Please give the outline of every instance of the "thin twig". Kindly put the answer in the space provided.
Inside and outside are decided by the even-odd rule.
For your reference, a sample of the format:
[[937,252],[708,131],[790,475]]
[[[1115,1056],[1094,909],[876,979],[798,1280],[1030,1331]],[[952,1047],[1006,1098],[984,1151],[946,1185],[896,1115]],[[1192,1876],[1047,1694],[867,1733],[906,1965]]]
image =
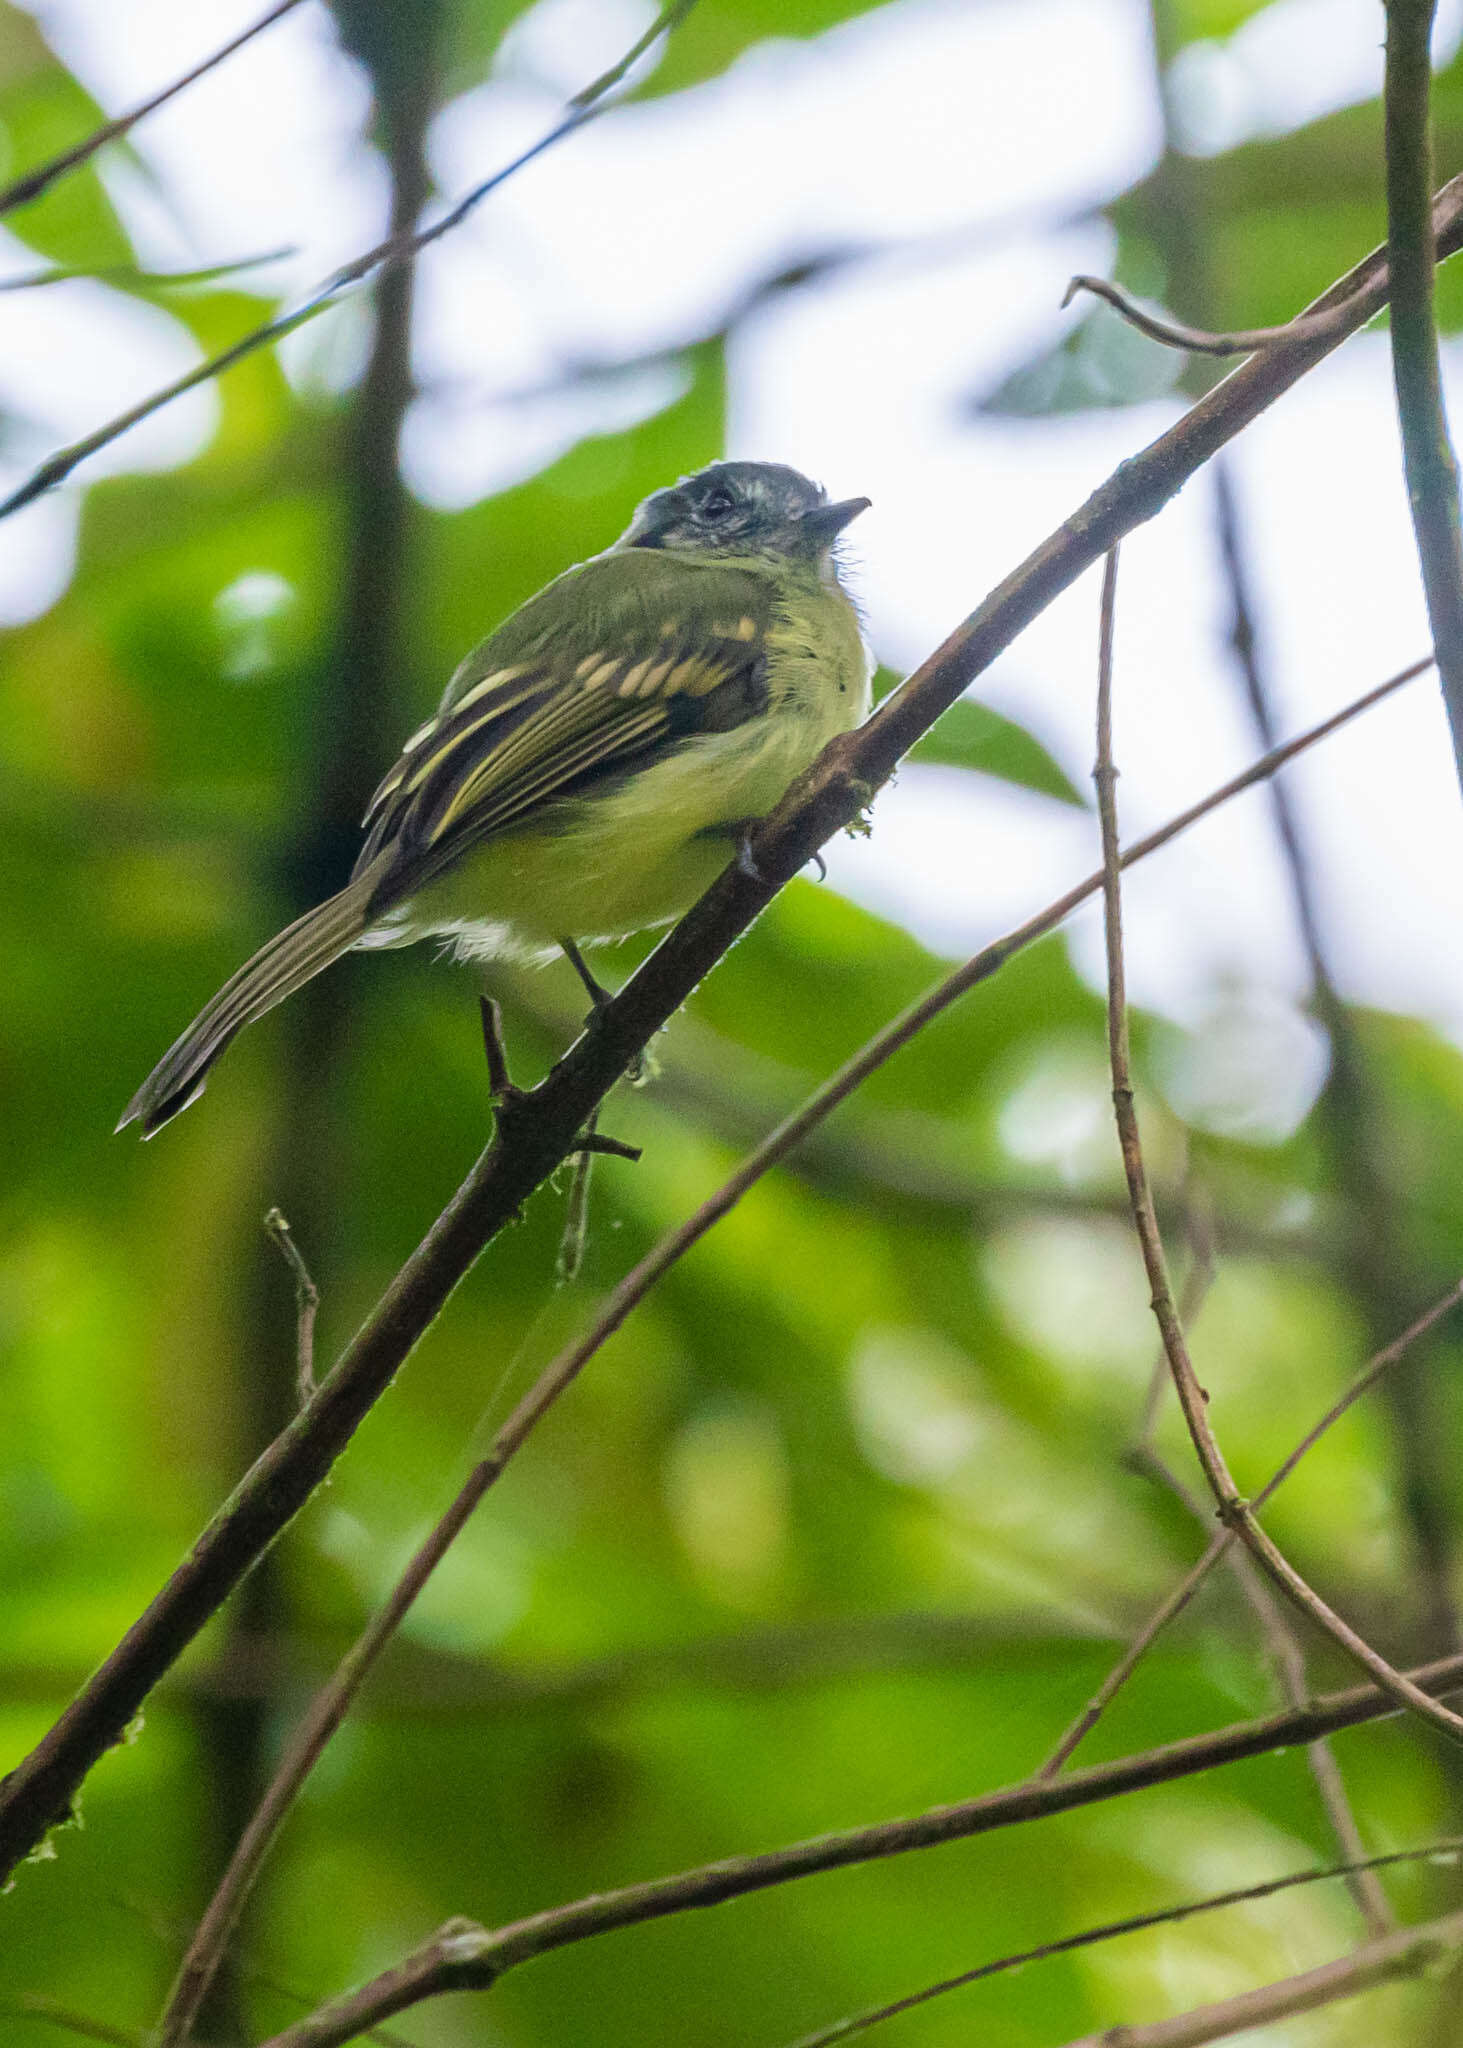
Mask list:
[[[1216,1269],[1216,1248],[1213,1221],[1204,1202],[1192,1185],[1190,1169],[1186,1164],[1182,1201],[1182,1224],[1191,1259],[1185,1279],[1179,1311],[1187,1328],[1197,1316],[1213,1283]],[[1161,1344],[1157,1346],[1135,1438],[1124,1454],[1124,1463],[1141,1472],[1156,1431],[1163,1394],[1170,1384],[1166,1358]]]
[[1231,1530],[1216,1531],[1202,1555],[1144,1622],[1098,1689],[1062,1735],[1053,1750],[1033,1776],[1034,1784],[1053,1780],[1133,1674],[1160,1632],[1187,1606],[1220,1558],[1228,1551],[1234,1540]]
[[[1329,1040],[1330,1067],[1316,1113],[1317,1130],[1331,1163],[1345,1221],[1343,1271],[1364,1312],[1373,1345],[1398,1324],[1405,1304],[1417,1291],[1408,1274],[1416,1261],[1399,1234],[1397,1193],[1389,1167],[1396,1150],[1380,1125],[1378,1093],[1369,1083],[1364,1047],[1331,970],[1298,814],[1285,776],[1278,776],[1267,787],[1310,975],[1312,1007]],[[1387,1388],[1387,1405],[1399,1466],[1399,1495],[1412,1530],[1432,1647],[1441,1650],[1457,1639],[1451,1470],[1438,1452],[1417,1373],[1392,1377]],[[1275,721],[1263,665],[1235,492],[1227,458],[1214,464],[1220,552],[1231,603],[1230,641],[1259,744],[1268,748],[1275,740]]]
[[[567,1055],[552,1078],[518,1104],[512,1153],[495,1140],[322,1384],[314,1400],[246,1475],[152,1604],[41,1742],[0,1786],[0,1876],[22,1858],[55,1822],[90,1767],[113,1742],[150,1691],[325,1474],[483,1246],[573,1145],[586,1115],[683,997],[675,978],[640,1011],[655,960],[673,957],[669,938],[600,1016],[596,1032]],[[803,1110],[779,1127],[792,1145],[959,995],[994,975],[1015,953],[1057,927],[1102,885],[1096,872],[1037,916],[982,951],[874,1038]],[[1426,656],[1246,770],[1127,850],[1125,864],[1139,860],[1432,667]],[[555,1101],[555,1083],[562,1122],[534,1129],[521,1120]],[[802,863],[791,850],[758,892],[769,894]],[[733,863],[727,874],[737,892],[752,888]],[[726,877],[701,902],[715,905]],[[695,930],[696,911],[678,929]]]
[[315,1325],[320,1299],[319,1292],[293,1236],[289,1223],[279,1208],[275,1205],[264,1215],[264,1228],[289,1266],[295,1278],[297,1317],[297,1353],[296,1386],[301,1408],[308,1404],[316,1390],[313,1359]]
[[1081,273],[1070,280],[1060,305],[1065,309],[1079,292],[1086,291],[1104,300],[1130,325],[1165,346],[1220,358],[1258,352],[1303,341],[1330,340],[1346,329],[1345,307],[1334,307],[1324,312],[1300,315],[1283,325],[1214,334],[1153,313],[1112,281]]
[[[1320,1741],[1307,1746],[1307,1763],[1341,1855],[1351,1867],[1346,1881],[1370,1938],[1378,1938],[1397,1925],[1376,1872],[1363,1868],[1367,1853],[1338,1766],[1327,1743]],[[1256,1619],[1286,1705],[1303,1706],[1311,1696],[1303,1651],[1274,1593],[1245,1550],[1230,1545],[1227,1559],[1242,1595]],[[1131,1470],[1149,1479],[1178,1499],[1204,1530],[1210,1518],[1203,1503],[1171,1468],[1153,1443],[1159,1392],[1168,1384],[1167,1359],[1160,1345],[1144,1408],[1140,1433],[1124,1459]],[[1191,1329],[1207,1295],[1215,1272],[1213,1237],[1204,1207],[1191,1199],[1185,1203],[1186,1232],[1191,1248],[1191,1261],[1178,1307],[1184,1329]]]
[[[148,1608],[44,1737],[0,1786],[0,1879],[64,1817],[89,1769],[118,1739],[150,1691],[317,1486],[478,1256],[570,1151],[588,1115],[705,975],[817,848],[857,817],[909,748],[1028,625],[1120,537],[1153,517],[1199,467],[1325,357],[1333,343],[1313,341],[1276,349],[1241,366],[1147,448],[1130,457],[970,615],[855,733],[833,740],[751,838],[758,880],[733,861],[599,1015],[595,1033],[582,1037],[520,1108],[510,1144],[496,1137],[387,1290],[306,1411],[261,1457]],[[1385,252],[1375,251],[1317,302],[1321,308],[1345,302],[1359,327],[1387,301]],[[1463,244],[1463,178],[1438,194],[1436,217],[1440,257]],[[1000,943],[973,963],[956,993],[997,971],[1007,954]],[[1097,886],[1086,884],[1028,929],[1039,937]],[[1398,677],[1307,736],[1313,742],[1406,679]],[[1284,764],[1294,746],[1235,779],[1231,794]]]
[[141,2030],[123,2028],[76,2011],[43,1994],[23,1994],[13,2002],[8,1999],[0,2001],[0,2014],[47,2023],[82,2039],[103,2044],[105,2048],[149,2048]]
[[129,112],[106,122],[87,138],[0,189],[0,215],[39,197],[56,179],[85,162],[107,144],[126,135],[142,119],[203,76],[299,4],[299,0],[280,0],[261,17],[199,64]]
[[[455,1990],[488,1989],[508,1969],[575,1943],[672,1915],[699,1910],[804,1877],[983,1834],[1096,1803],[1331,1733],[1397,1711],[1378,1687],[1369,1684],[1321,1700],[1305,1712],[1287,1712],[1080,1771],[1045,1784],[1026,1783],[918,1815],[813,1838],[762,1854],[725,1859],[662,1878],[583,1898],[490,1931],[462,1917],[449,1922],[394,1967],[273,2037],[264,2048],[335,2048],[374,2024],[427,1999]],[[1445,1690],[1463,1684],[1463,1654],[1411,1673],[1413,1679]]]
[[[1307,1765],[1342,1857],[1351,1866],[1346,1881],[1370,1939],[1378,1938],[1395,1928],[1395,1918],[1375,1873],[1365,1868],[1367,1853],[1336,1761],[1325,1739],[1306,1745]],[[1303,1651],[1275,1593],[1244,1546],[1229,1546],[1227,1560],[1242,1595],[1256,1619],[1285,1703],[1295,1709],[1307,1705],[1312,1697]],[[1203,1528],[1210,1518],[1204,1502],[1187,1487],[1151,1443],[1141,1447],[1136,1467],[1182,1503]],[[1180,1304],[1180,1312],[1186,1328],[1192,1323]]]
[[498,1472],[493,1454],[478,1465],[448,1511],[413,1558],[389,1597],[317,1696],[296,1731],[242,1837],[186,1951],[157,2030],[157,2048],[172,2048],[185,2039],[216,1972],[228,1939],[283,1818],[380,1653],[395,1632],[429,1576]]
[[1463,1718],[1420,1691],[1355,1632],[1301,1577],[1255,1520],[1252,1509],[1239,1493],[1207,1415],[1207,1397],[1195,1373],[1175,1303],[1147,1177],[1131,1079],[1121,913],[1121,862],[1116,811],[1111,719],[1112,623],[1116,570],[1116,549],[1109,552],[1104,584],[1097,720],[1097,761],[1094,771],[1103,849],[1103,880],[1108,978],[1108,1033],[1113,1099],[1125,1175],[1155,1316],[1187,1427],[1222,1521],[1234,1531],[1280,1590],[1401,1703],[1456,1742],[1463,1742]]
[[486,1063],[488,1068],[490,1098],[495,1110],[501,1114],[503,1107],[522,1093],[511,1080],[504,1037],[501,1006],[495,998],[486,995],[479,998],[480,1015]]
[[1226,2037],[1339,2002],[1375,1986],[1431,1972],[1463,1944],[1463,1912],[1457,1912],[1416,1928],[1402,1929],[1330,1963],[1225,2000],[1151,2024],[1113,2028],[1066,2043],[1063,2048],[1198,2048]]
[[[1054,1776],[1101,1716],[1163,1628],[1186,1607],[1212,1569],[1236,1541],[1232,1527],[1216,1531],[1202,1556],[1146,1621],[1094,1697],[1063,1736],[1052,1754],[1035,1775],[1034,1783]],[[1463,1284],[1461,1280],[1372,1358],[1316,1424],[1309,1430],[1252,1500],[1252,1512],[1259,1512],[1308,1452],[1371,1386],[1417,1342],[1463,1301]]]
[[55,266],[0,278],[0,293],[39,289],[62,283],[83,280],[112,284],[125,289],[159,289],[191,287],[211,283],[296,255],[295,245],[287,245],[252,256],[184,270],[149,272],[130,265],[90,266]]
[[1460,1281],[1412,1323],[1394,1340],[1376,1354],[1282,1463],[1250,1504],[1257,1513],[1314,1445],[1355,1402],[1364,1393],[1455,1306],[1463,1299],[1463,1281]]
[[1383,94],[1389,263],[1394,289],[1390,328],[1394,384],[1414,534],[1459,778],[1463,785],[1463,557],[1457,464],[1449,437],[1442,394],[1435,310],[1435,230],[1429,195],[1433,163],[1429,111],[1431,83],[1431,34],[1436,0],[1385,0],[1387,24]]
[[1277,1879],[1107,1923],[969,1969],[876,2008],[871,2008],[800,2037],[790,2048],[829,2048],[945,1994],[1008,1971],[1135,1932],[1180,1922],[1198,1915],[1240,1904],[1253,1903],[1314,1882],[1374,1875],[1379,1869],[1440,1857],[1455,1858],[1463,1844],[1463,1837],[1447,1837],[1425,1847],[1386,1853],[1290,1873]]
[[595,1154],[618,1158],[631,1163],[638,1163],[643,1156],[643,1148],[590,1128],[581,1133],[575,1147],[575,1154]]
[[600,103],[659,36],[670,33],[689,13],[697,0],[672,0],[616,64],[571,98],[564,115],[536,141],[500,169],[477,184],[436,221],[425,228],[391,235],[334,272],[291,310],[258,326],[234,343],[85,436],[54,453],[0,504],[0,519],[12,514],[66,479],[80,463],[179,396],[217,376],[262,347],[281,340],[321,313],[348,287],[404,263],[459,225],[487,196],[531,162],[603,111]]

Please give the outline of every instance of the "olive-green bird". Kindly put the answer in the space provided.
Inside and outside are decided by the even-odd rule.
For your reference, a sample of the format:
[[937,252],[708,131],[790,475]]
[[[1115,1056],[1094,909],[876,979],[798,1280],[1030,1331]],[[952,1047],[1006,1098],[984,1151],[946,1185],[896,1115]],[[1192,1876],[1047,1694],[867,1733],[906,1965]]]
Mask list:
[[120,1119],[150,1135],[201,1092],[209,1069],[235,1035],[353,947],[404,945],[432,934],[452,939],[460,957],[549,957],[565,943],[606,941],[674,919],[710,884],[750,825],[770,810],[831,737],[858,724],[868,710],[870,666],[856,610],[840,579],[833,544],[869,500],[833,502],[803,475],[781,464],[718,462],[651,496],[610,549],[566,571],[513,614],[457,670],[434,717],[411,738],[367,807],[364,846],[347,886],[274,937],[219,990],[144,1082]]

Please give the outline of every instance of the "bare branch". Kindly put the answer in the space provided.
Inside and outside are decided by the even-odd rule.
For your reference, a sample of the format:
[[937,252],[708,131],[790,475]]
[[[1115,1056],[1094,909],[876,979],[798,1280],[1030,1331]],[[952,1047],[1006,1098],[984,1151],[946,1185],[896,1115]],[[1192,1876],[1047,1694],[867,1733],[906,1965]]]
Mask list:
[[[1329,1040],[1330,1070],[1315,1112],[1316,1130],[1331,1164],[1343,1221],[1344,1247],[1338,1271],[1363,1311],[1373,1347],[1398,1327],[1419,1290],[1410,1275],[1417,1262],[1399,1227],[1399,1193],[1392,1169],[1397,1150],[1382,1122],[1383,1102],[1369,1080],[1365,1048],[1331,970],[1298,811],[1284,775],[1268,783],[1268,795],[1311,978],[1311,1005]],[[1453,1590],[1455,1541],[1452,1465],[1428,1410],[1429,1393],[1418,1369],[1387,1378],[1386,1403],[1399,1469],[1398,1494],[1416,1551],[1431,1649],[1443,1650],[1458,1638]],[[1228,457],[1214,464],[1218,537],[1231,606],[1229,640],[1259,744],[1268,749],[1276,736],[1271,696],[1262,659],[1236,495]]]
[[[575,1144],[589,1112],[698,979],[695,952],[684,982],[663,968],[675,958],[673,933],[599,1016],[596,1031],[571,1049],[548,1082],[518,1102],[511,1126],[496,1137],[305,1409],[257,1461],[150,1606],[32,1753],[0,1785],[0,1874],[12,1867],[64,1816],[66,1802],[94,1763],[119,1736],[151,1689],[318,1484],[486,1243]],[[996,972],[1018,951],[1052,930],[1102,886],[1097,872],[1042,912],[982,951],[886,1027],[798,1112],[779,1126],[756,1156],[771,1164],[948,1004]],[[1124,864],[1144,858],[1224,802],[1252,786],[1432,666],[1425,657],[1243,772],[1126,851]],[[677,929],[681,935],[707,928],[713,958],[801,861],[758,851],[760,881],[753,882],[735,862]],[[716,924],[715,911],[729,891],[734,905],[753,894],[755,906]],[[800,816],[795,791],[760,836],[771,846],[781,816]],[[721,1192],[730,1207],[742,1191],[734,1178]]]
[[636,1164],[643,1156],[643,1148],[623,1141],[592,1128],[581,1133],[575,1148],[576,1155],[585,1154],[615,1157]]
[[1116,2028],[1068,2042],[1064,2048],[1198,2048],[1228,2036],[1341,2001],[1380,1984],[1429,1973],[1463,1944],[1463,1912],[1457,1912],[1416,1928],[1398,1931],[1325,1965],[1238,1996],[1151,2024]]
[[579,1275],[587,1242],[589,1197],[596,1140],[595,1113],[579,1140],[572,1158],[571,1178],[564,1221],[555,1263],[555,1280],[561,1286],[571,1284]]
[[1442,395],[1434,300],[1435,224],[1429,200],[1432,166],[1429,106],[1431,83],[1430,39],[1436,0],[1385,0],[1387,21],[1384,114],[1389,264],[1396,285],[1391,322],[1392,362],[1406,477],[1417,550],[1459,777],[1463,784],[1463,557],[1457,464],[1449,437]]
[[[489,1455],[475,1469],[384,1605],[317,1697],[278,1768],[204,1916],[179,1976],[160,2030],[160,2048],[175,2048],[197,2011],[234,1922],[282,1820],[378,1658],[455,1537],[537,1423],[662,1276],[824,1117],[919,1028],[969,986],[969,963],[882,1032],[774,1130],[695,1212],[647,1253],[611,1293],[591,1327],[548,1365],[502,1428]],[[1017,949],[1008,939],[1002,960]]]
[[[1375,1873],[1366,1868],[1367,1855],[1338,1765],[1326,1740],[1306,1745],[1306,1758],[1319,1797],[1343,1859],[1350,1865],[1345,1879],[1370,1938],[1380,1938],[1397,1924]],[[1226,1555],[1237,1584],[1258,1623],[1265,1649],[1280,1684],[1282,1698],[1292,1707],[1303,1707],[1312,1697],[1303,1650],[1276,1595],[1248,1552],[1241,1546],[1230,1545]],[[1204,1528],[1210,1518],[1204,1503],[1176,1475],[1152,1445],[1143,1445],[1137,1467],[1181,1502]],[[1187,1328],[1191,1320],[1181,1309],[1181,1319]]]
[[191,70],[125,114],[108,121],[82,141],[0,189],[0,216],[40,196],[56,179],[85,162],[107,144],[126,135],[142,119],[203,76],[299,4],[299,0],[278,0],[263,16]]
[[1033,1782],[1052,1781],[1101,1717],[1112,1700],[1131,1677],[1162,1630],[1188,1605],[1214,1566],[1234,1544],[1233,1532],[1227,1529],[1216,1531],[1202,1555],[1141,1626],[1098,1690],[1066,1730],[1051,1753],[1034,1775]]
[[125,289],[159,289],[195,287],[235,276],[242,272],[284,259],[298,253],[292,244],[251,256],[189,269],[157,272],[144,271],[131,265],[91,266],[53,266],[0,278],[0,294],[45,288],[52,285],[84,279],[117,285]]
[[[1097,1694],[1063,1736],[1055,1751],[1036,1774],[1035,1783],[1051,1778],[1068,1759],[1133,1672],[1158,1634],[1190,1601],[1206,1577],[1236,1541],[1233,1528],[1217,1530],[1202,1556],[1144,1624]],[[1463,1281],[1459,1282],[1370,1360],[1318,1423],[1306,1434],[1253,1499],[1252,1511],[1258,1513],[1312,1447],[1390,1367],[1463,1300]]]
[[1214,334],[1155,314],[1111,281],[1081,273],[1070,280],[1060,305],[1065,309],[1079,292],[1088,292],[1103,300],[1140,332],[1166,346],[1215,357],[1257,353],[1281,345],[1304,341],[1327,341],[1348,330],[1344,305],[1311,315],[1303,314],[1279,326]]
[[1294,1872],[1280,1878],[1101,1925],[967,1970],[876,2008],[872,2008],[801,2037],[790,2048],[828,2048],[957,1989],[1026,1965],[1132,1933],[1181,1922],[1197,1915],[1245,1903],[1255,1902],[1310,1883],[1340,1878],[1351,1881],[1363,1875],[1373,1877],[1382,1868],[1439,1857],[1455,1858],[1463,1838],[1444,1838],[1425,1847],[1359,1858],[1325,1867]]
[[[1279,348],[1242,366],[1148,448],[1125,462],[1058,531],[1040,546],[855,733],[835,739],[751,837],[751,863],[733,862],[598,1016],[595,1032],[578,1040],[544,1083],[518,1105],[510,1141],[501,1129],[301,1416],[264,1453],[147,1611],[31,1754],[0,1785],[0,1879],[68,1814],[70,1799],[94,1762],[118,1739],[151,1688],[308,1497],[484,1247],[571,1150],[591,1111],[707,972],[818,847],[856,817],[910,746],[1043,609],[1122,534],[1150,519],[1197,468],[1325,356],[1329,343],[1307,342]],[[1384,256],[1376,251],[1317,303],[1347,302],[1359,327],[1386,301]],[[1448,253],[1463,240],[1463,178],[1438,196],[1439,252]],[[966,964],[946,1000],[1000,969],[1015,935]],[[1022,931],[1041,937],[1099,885],[1091,878]],[[1298,743],[1226,785],[1230,795],[1283,765]],[[1402,683],[1397,677],[1306,737],[1309,743]],[[1207,809],[1199,806],[1129,851],[1137,858]]]
[[1147,1177],[1131,1079],[1121,913],[1121,862],[1116,811],[1111,719],[1112,625],[1117,551],[1111,550],[1104,582],[1097,720],[1097,763],[1094,770],[1103,848],[1103,878],[1108,978],[1108,1034],[1114,1109],[1136,1231],[1151,1292],[1151,1302],[1188,1430],[1222,1521],[1234,1531],[1281,1591],[1397,1699],[1456,1742],[1463,1742],[1463,1718],[1423,1693],[1374,1650],[1305,1582],[1255,1520],[1251,1507],[1240,1495],[1207,1415],[1207,1397],[1194,1370],[1173,1294]]
[[419,1549],[396,1587],[316,1699],[300,1724],[245,1831],[189,1945],[158,2028],[158,2048],[172,2048],[185,2039],[216,1972],[227,1941],[282,1820],[376,1660],[502,1466],[496,1451],[478,1465],[446,1514]]

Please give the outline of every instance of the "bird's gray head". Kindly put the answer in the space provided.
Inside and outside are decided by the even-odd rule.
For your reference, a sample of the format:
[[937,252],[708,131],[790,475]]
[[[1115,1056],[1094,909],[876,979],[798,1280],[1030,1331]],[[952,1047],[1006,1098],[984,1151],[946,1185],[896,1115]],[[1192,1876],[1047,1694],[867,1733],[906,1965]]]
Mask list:
[[797,471],[781,464],[740,461],[716,462],[645,499],[617,546],[652,548],[744,558],[766,553],[811,560],[820,556],[871,501],[861,497],[830,504],[824,491]]

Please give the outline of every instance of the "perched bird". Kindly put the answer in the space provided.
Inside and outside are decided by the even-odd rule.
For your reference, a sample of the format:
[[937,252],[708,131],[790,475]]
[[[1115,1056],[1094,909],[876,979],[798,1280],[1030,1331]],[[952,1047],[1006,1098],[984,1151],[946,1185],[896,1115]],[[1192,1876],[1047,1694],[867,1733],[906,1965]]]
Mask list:
[[675,918],[712,882],[752,823],[766,814],[832,736],[857,724],[867,711],[870,667],[855,608],[840,580],[833,545],[869,500],[836,501],[792,468],[770,463],[718,462],[649,497],[611,548],[557,577],[491,634],[457,670],[434,717],[410,738],[366,809],[364,844],[348,885],[275,936],[219,990],[144,1082],[121,1117],[149,1136],[201,1092],[209,1069],[235,1035],[353,947],[402,945],[433,934],[451,939],[460,957],[551,957],[560,946],[579,964],[574,942],[610,940]]

